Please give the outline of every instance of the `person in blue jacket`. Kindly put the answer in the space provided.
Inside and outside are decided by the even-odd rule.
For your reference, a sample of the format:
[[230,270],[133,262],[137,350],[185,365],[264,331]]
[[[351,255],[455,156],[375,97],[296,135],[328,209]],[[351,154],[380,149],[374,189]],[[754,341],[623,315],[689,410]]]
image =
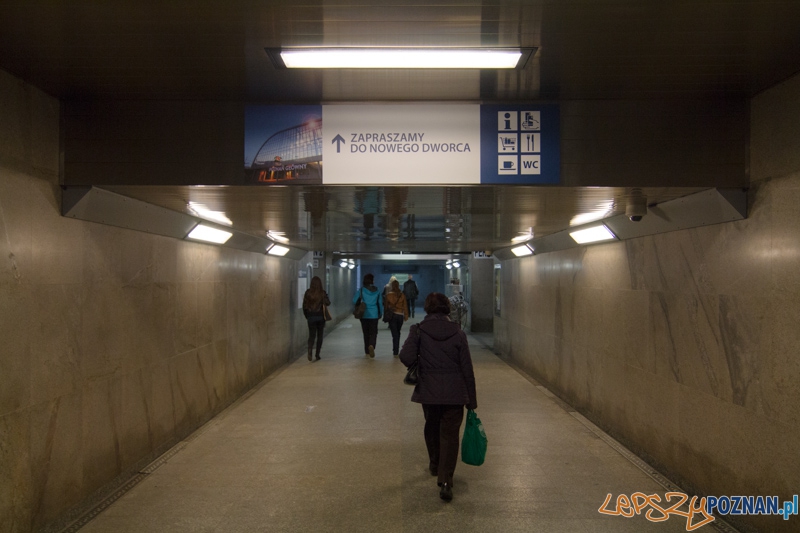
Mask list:
[[360,297],[366,305],[366,309],[361,319],[360,318],[364,342],[365,355],[371,358],[375,357],[375,349],[377,338],[379,318],[383,315],[383,308],[382,295],[378,288],[374,286],[374,278],[373,274],[369,273],[364,276],[362,287],[353,295],[353,304],[356,305]]

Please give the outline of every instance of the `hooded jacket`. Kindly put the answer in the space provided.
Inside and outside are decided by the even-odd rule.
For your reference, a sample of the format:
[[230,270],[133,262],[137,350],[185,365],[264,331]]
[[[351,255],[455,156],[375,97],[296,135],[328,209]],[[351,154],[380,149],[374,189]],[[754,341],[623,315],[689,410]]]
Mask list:
[[366,287],[363,287],[354,294],[352,302],[355,306],[360,296],[366,304],[365,312],[362,318],[365,319],[377,319],[383,315],[383,308],[382,295],[375,286],[370,286]]
[[408,336],[399,354],[399,358],[408,368],[419,355],[419,381],[412,394],[411,401],[426,404],[449,405],[466,405],[468,409],[477,409],[477,403],[475,381],[471,357],[466,335],[459,325],[451,321],[447,315],[439,314],[428,315],[418,324],[412,325]]

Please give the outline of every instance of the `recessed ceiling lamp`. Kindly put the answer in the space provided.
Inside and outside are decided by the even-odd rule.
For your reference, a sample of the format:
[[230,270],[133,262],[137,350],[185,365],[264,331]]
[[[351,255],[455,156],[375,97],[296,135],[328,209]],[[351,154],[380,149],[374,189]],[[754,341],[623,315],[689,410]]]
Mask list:
[[346,259],[345,261],[344,259],[340,261],[339,266],[342,268],[346,268],[348,267],[348,263]]
[[273,245],[267,248],[267,253],[271,255],[280,256],[284,256],[291,250],[287,247],[282,246],[277,244],[273,244]]
[[615,240],[616,236],[604,225],[600,225],[572,232],[570,232],[570,236],[579,244],[583,244],[611,240]]
[[528,256],[533,254],[533,249],[529,245],[525,244],[511,249],[515,256],[519,257]]
[[349,260],[348,264],[348,268],[351,270],[355,268],[356,265],[354,261],[353,260]]
[[502,69],[523,68],[534,49],[530,48],[436,48],[346,47],[335,48],[323,47],[305,47],[282,49],[265,49],[276,68],[323,68],[436,69]]
[[187,238],[218,244],[224,244],[232,235],[233,233],[199,224],[193,228],[187,236]]

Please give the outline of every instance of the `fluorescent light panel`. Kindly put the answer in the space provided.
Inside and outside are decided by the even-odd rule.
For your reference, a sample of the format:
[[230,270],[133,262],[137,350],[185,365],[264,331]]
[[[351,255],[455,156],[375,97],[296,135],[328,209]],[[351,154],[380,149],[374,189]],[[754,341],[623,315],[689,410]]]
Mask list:
[[616,239],[616,236],[604,225],[599,225],[588,228],[572,232],[570,232],[570,235],[576,243],[583,244]]
[[287,68],[384,68],[487,69],[510,69],[516,67],[522,55],[521,50],[505,49],[465,49],[433,48],[429,49],[407,48],[300,48],[282,50],[279,55]]
[[232,235],[232,233],[200,224],[196,226],[192,230],[187,236],[188,238],[219,244],[225,243]]
[[284,256],[288,253],[290,249],[281,245],[275,244],[267,250],[268,254],[273,255],[280,256]]
[[533,250],[527,245],[523,245],[511,249],[515,256],[520,257],[531,255],[533,254]]

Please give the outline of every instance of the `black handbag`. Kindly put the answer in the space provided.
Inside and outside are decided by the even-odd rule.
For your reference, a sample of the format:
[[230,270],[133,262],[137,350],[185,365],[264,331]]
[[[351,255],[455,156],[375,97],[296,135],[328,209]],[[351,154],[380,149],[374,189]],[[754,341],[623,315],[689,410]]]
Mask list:
[[419,362],[419,355],[416,360],[409,366],[405,377],[403,382],[408,385],[417,385],[419,380],[418,370]]
[[[417,357],[408,368],[406,375],[403,382],[408,385],[414,386],[418,384],[419,380],[419,346],[418,344]],[[421,342],[419,328],[417,325],[416,332],[419,341]]]

